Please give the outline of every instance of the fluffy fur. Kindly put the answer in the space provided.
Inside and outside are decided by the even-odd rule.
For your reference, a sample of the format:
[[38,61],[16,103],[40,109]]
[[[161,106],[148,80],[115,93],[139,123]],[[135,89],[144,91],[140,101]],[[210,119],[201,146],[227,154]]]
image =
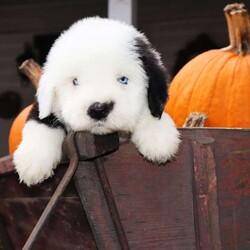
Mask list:
[[[170,117],[162,112],[167,98],[167,75],[161,61],[160,56],[153,48],[145,36],[133,27],[120,22],[96,17],[83,19],[74,24],[58,38],[48,55],[37,93],[38,110],[28,120],[23,131],[23,140],[14,154],[14,162],[21,181],[29,185],[39,183],[53,174],[53,170],[60,160],[61,154],[61,145],[65,135],[65,131],[88,131],[95,134],[105,134],[115,131],[124,131],[130,133],[133,142],[144,157],[158,163],[163,163],[170,159],[176,152],[180,141],[178,132]],[[103,104],[113,108],[98,113],[98,117],[104,113],[105,117],[96,119],[89,110],[96,102],[98,107]],[[123,82],[123,77],[129,81]]]

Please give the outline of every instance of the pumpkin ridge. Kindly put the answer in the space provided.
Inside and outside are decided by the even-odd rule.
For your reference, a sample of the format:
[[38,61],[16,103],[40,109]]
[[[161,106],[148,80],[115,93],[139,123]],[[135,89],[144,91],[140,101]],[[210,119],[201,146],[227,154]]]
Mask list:
[[[229,99],[229,102],[227,103],[227,107],[225,119],[225,123],[226,125],[230,123],[231,107],[233,106],[234,100]],[[235,80],[237,75],[237,70],[239,62],[238,58],[235,62],[234,69],[231,80],[231,84],[232,83],[234,83]],[[234,91],[233,86],[232,88],[233,84],[232,84],[231,87],[229,97],[233,96],[232,94]]]
[[[246,62],[247,62],[249,69],[249,72],[250,72],[250,60],[249,61],[246,59]],[[247,57],[246,57],[247,58]],[[250,84],[250,83],[249,84]]]
[[[249,83],[248,85],[243,85],[247,87],[245,88],[247,89],[243,90],[243,96],[244,98],[241,100],[246,100],[245,103],[246,101],[246,106],[250,107],[250,98],[245,97],[245,93],[250,93],[250,78],[248,75],[248,79]],[[248,123],[246,121],[246,120],[250,120],[250,115],[246,116],[245,114],[247,114],[247,110],[246,110],[245,106],[242,106],[242,114],[244,114],[244,117],[248,117],[246,118],[244,118],[244,124]],[[243,64],[248,70],[249,70],[250,70],[249,65],[249,64],[248,60],[242,59],[241,57],[241,63],[240,67],[241,69]],[[245,73],[244,71],[244,73],[240,79],[240,83],[241,85],[243,81],[242,79],[244,76],[244,80],[246,76]],[[239,91],[236,93],[240,94]],[[249,72],[250,72],[250,71],[247,71]]]
[[[211,62],[219,57],[220,57],[220,52],[219,54],[217,50],[211,50],[204,53],[208,53],[210,52],[212,53],[216,52],[216,55],[208,60],[204,66],[205,67],[202,67],[198,75],[194,84],[193,85],[193,91],[191,93],[190,97],[188,101],[188,106],[186,110],[186,116],[185,114],[186,118],[191,112],[196,112],[200,110],[192,110],[191,106],[190,108],[191,102],[191,101],[193,98],[193,97],[196,93],[195,89],[197,89],[199,80],[201,76],[202,76],[205,69],[205,68],[209,66]],[[203,53],[200,55],[202,56],[205,54]],[[195,74],[194,74],[192,75],[197,75]]]
[[[227,65],[229,59],[230,61],[235,55],[230,53],[227,57],[221,57],[219,58],[224,60],[224,62],[220,65],[220,69],[218,69],[218,74],[214,83],[213,89],[213,93],[216,93],[216,89],[218,86],[219,80],[221,79],[221,75],[224,74],[223,69],[225,69]],[[214,107],[212,104],[213,104],[214,98],[216,98],[217,97],[213,94],[211,99],[209,100],[208,109],[207,114],[208,116],[213,113]],[[216,64],[216,67],[218,67],[218,61]]]
[[[245,64],[247,64],[249,68],[248,72],[250,72],[250,59],[249,61],[250,58],[248,57],[244,57],[247,58],[243,61],[247,63]],[[250,93],[250,78],[249,81],[249,85],[247,85],[248,87],[248,91],[246,91],[246,93]],[[250,114],[248,117],[248,121],[245,122],[245,124],[249,124],[250,120]],[[250,108],[250,99],[248,99],[249,105]],[[246,126],[244,127],[248,127],[250,126]]]
[[[180,106],[179,108],[180,102],[177,98],[175,101],[172,101],[171,96],[174,95],[172,96],[180,95],[180,88],[176,89],[176,85],[175,83],[171,86],[173,82],[178,82],[178,83],[183,82],[185,81],[181,78],[179,79],[178,77],[183,75],[187,69],[188,66],[192,68],[195,66],[196,68],[196,64],[200,65],[200,63],[204,64],[204,67],[197,67],[201,70],[200,71],[197,75],[202,74],[203,70],[212,60],[216,59],[220,55],[217,50],[209,50],[194,58],[190,61],[190,64],[187,64],[180,72],[181,74],[178,73],[174,78],[171,84],[170,85],[170,91],[169,100],[166,106],[165,111],[170,114],[177,124],[178,126],[182,126],[184,123],[183,117],[185,117],[189,114],[187,110],[191,108],[188,105],[190,101],[191,100],[191,96],[193,92],[194,86],[192,86],[192,89],[190,93],[187,97],[189,101],[186,101],[187,105],[184,109]],[[193,82],[192,78],[196,77],[195,81],[198,81],[199,76],[192,74],[187,83],[185,84],[188,84],[188,82]],[[210,57],[208,62],[204,62],[203,58],[205,54],[208,57]],[[182,84],[176,84],[181,87],[184,85]],[[173,94],[172,89],[174,89],[174,93]],[[212,53],[216,52],[216,54],[215,55]],[[175,112],[171,111],[175,110]]]
[[[171,91],[171,86],[172,82],[170,85],[170,95],[169,102],[167,103],[171,103],[173,109],[175,110],[179,110],[178,107],[179,103],[176,101],[172,103],[171,100],[171,95],[172,89]],[[174,119],[176,118],[174,117],[176,114],[178,119],[178,113],[174,114],[171,114],[171,117],[172,115]],[[188,81],[192,81],[193,75],[188,79]],[[187,69],[185,67],[184,65],[184,69],[183,67],[182,71]],[[180,82],[181,82],[182,79],[181,79],[179,80],[177,81]],[[165,111],[168,113],[168,110]],[[175,75],[174,80],[176,77]],[[195,58],[193,59],[198,59],[196,58]],[[201,69],[201,71],[200,74],[202,71]]]
[[[248,83],[250,83],[250,75],[246,76],[247,72],[247,71],[242,72],[242,74],[239,74],[239,73],[243,67],[250,64],[245,60],[243,56],[239,56],[238,59],[237,65],[235,68],[235,79],[237,79],[237,85],[235,84],[236,80],[234,81],[234,85],[232,89],[233,97],[235,98],[230,98],[231,102],[229,103],[228,108],[231,112],[229,115],[228,125],[229,123],[235,127],[249,127],[250,117],[247,107],[250,107],[250,100],[248,97],[247,93],[250,93],[250,85],[248,84],[244,84],[247,78],[248,79]],[[235,117],[239,117],[236,120]]]

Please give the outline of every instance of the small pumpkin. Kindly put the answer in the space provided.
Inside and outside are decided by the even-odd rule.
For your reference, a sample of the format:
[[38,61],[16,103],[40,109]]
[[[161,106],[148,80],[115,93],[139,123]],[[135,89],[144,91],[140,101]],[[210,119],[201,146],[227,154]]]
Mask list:
[[[21,111],[12,124],[9,135],[9,154],[13,154],[15,150],[16,150],[22,139],[22,131],[27,119],[30,112],[33,106],[33,104],[31,104]],[[21,72],[25,74],[30,80],[34,87],[37,88],[39,80],[41,76],[42,70],[41,66],[32,59],[28,59],[23,62],[19,68]]]
[[224,10],[227,21],[230,41],[230,46],[222,49],[216,49],[205,52],[199,55],[186,64],[177,74],[170,85],[169,92],[169,100],[164,110],[171,115],[177,126],[182,126],[186,118],[190,113],[195,112],[204,113],[209,116],[205,125],[209,127],[239,127],[243,128],[250,127],[250,20],[249,16],[243,4],[232,4],[226,6]]
[[9,135],[9,154],[13,154],[15,150],[16,150],[22,139],[22,131],[25,124],[28,116],[33,106],[34,105],[30,105],[21,111],[12,124]]

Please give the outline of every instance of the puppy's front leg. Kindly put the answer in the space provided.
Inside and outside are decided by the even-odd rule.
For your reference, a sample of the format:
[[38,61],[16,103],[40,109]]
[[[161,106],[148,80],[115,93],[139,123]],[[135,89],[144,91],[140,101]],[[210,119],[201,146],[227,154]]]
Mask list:
[[29,186],[35,184],[39,183],[53,175],[53,170],[57,165],[61,158],[61,151],[62,143],[64,139],[65,135],[63,128],[59,127],[52,127],[47,124],[41,122],[37,120],[31,119],[26,124],[22,132],[23,138],[22,142],[14,153],[13,158],[15,166],[20,178],[20,182],[23,182]]
[[164,163],[172,158],[177,152],[180,142],[180,135],[171,118],[167,113],[163,113],[161,119],[156,118],[150,115],[146,115],[139,121],[135,130],[132,136],[132,140],[138,149],[145,158],[151,161],[159,163]]

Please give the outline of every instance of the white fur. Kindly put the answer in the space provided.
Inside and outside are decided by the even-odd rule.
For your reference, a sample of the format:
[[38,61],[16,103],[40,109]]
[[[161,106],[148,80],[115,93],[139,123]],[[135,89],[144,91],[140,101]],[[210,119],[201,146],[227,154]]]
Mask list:
[[22,134],[24,139],[17,149],[14,154],[14,163],[17,171],[19,175],[20,181],[25,183],[29,186],[33,184],[36,184],[41,182],[47,178],[53,175],[53,170],[57,165],[61,158],[61,147],[63,140],[65,136],[64,131],[60,129],[51,128],[45,125],[32,120],[27,122],[23,130]]
[[[147,38],[133,27],[119,22],[100,18],[86,18],[74,24],[65,32],[57,40],[49,53],[39,85],[37,93],[37,98],[39,106],[39,118],[42,119],[53,113],[64,123],[69,131],[87,131],[97,134],[104,134],[116,131],[125,131],[132,134],[132,140],[140,152],[149,160],[161,163],[165,162],[176,153],[179,142],[179,134],[170,117],[165,114],[159,119],[152,116],[149,110],[147,96],[148,78],[138,54],[134,47],[137,36],[147,44]],[[23,141],[14,155],[15,164],[21,180],[29,185],[41,182],[53,173],[53,169],[60,159],[61,153],[61,144],[64,138],[62,129],[53,129],[30,120],[25,127],[23,135]],[[87,112],[89,106],[95,102],[110,102],[114,102],[114,108],[105,121],[96,121],[90,118]],[[126,86],[118,82],[118,77],[125,76],[130,80]],[[71,83],[74,78],[78,79],[79,85],[75,86]],[[156,57],[160,60],[159,54],[155,52]]]
[[176,154],[180,141],[179,137],[179,133],[169,115],[164,112],[160,120],[159,119],[147,114],[146,118],[142,118],[137,125],[134,131],[132,136],[132,140],[142,155],[146,158],[151,161],[160,163],[164,163]]

